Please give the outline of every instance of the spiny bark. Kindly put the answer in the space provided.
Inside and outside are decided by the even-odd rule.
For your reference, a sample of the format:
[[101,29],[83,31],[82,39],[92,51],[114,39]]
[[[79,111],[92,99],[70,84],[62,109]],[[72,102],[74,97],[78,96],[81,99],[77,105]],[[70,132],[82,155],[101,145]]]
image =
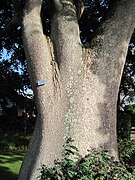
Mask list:
[[[35,180],[39,174],[38,168],[44,163],[49,166],[53,166],[53,160],[61,157],[62,146],[67,138],[71,137],[82,155],[86,154],[88,149],[95,148],[99,149],[100,148],[109,150],[116,159],[117,157],[116,117],[117,94],[128,45],[134,27],[135,11],[135,0],[120,0],[110,17],[102,25],[99,31],[90,44],[90,48],[86,49],[81,47],[79,36],[79,29],[76,12],[76,9],[72,0],[62,1],[54,0],[56,10],[52,19],[51,40],[47,38],[43,35],[41,22],[40,18],[41,0],[28,0],[25,8],[23,24],[23,33],[25,49],[31,79],[33,88],[35,94],[38,111],[38,118],[31,143],[25,157],[25,159],[19,175],[19,180]],[[37,86],[37,80],[45,80],[46,82],[45,86]]]

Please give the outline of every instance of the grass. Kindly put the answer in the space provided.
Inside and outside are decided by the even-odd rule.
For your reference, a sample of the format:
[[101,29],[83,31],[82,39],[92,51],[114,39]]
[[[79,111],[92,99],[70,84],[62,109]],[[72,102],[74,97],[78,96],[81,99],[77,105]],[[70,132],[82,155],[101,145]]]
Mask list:
[[12,119],[11,117],[1,116],[0,117],[0,180],[17,180],[20,167],[22,163],[23,158],[28,146],[34,126],[35,120],[35,118],[29,119],[28,120],[26,132],[24,134],[24,129],[26,125],[25,123],[25,119],[19,117],[16,119]]
[[16,180],[18,179],[18,175],[19,173],[20,167],[22,163],[23,158],[28,145],[31,138],[31,135],[27,134],[27,135],[21,132],[13,131],[6,131],[0,130],[0,180]]
[[23,158],[25,153],[24,151],[16,151],[12,152],[12,151],[10,152],[0,152],[0,179],[3,180],[17,180],[18,175],[20,167],[22,163]]

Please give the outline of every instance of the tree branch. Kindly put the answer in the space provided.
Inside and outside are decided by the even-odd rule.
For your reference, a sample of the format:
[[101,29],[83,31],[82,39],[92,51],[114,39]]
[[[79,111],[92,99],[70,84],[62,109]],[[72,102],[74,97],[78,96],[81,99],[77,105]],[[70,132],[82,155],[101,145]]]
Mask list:
[[[99,28],[97,33],[92,40],[88,49],[85,49],[83,53],[83,57],[85,64],[85,68],[88,75],[87,74],[88,78],[92,72],[93,73],[102,80],[102,84],[107,84],[107,89],[109,95],[109,93],[113,94],[114,92],[114,87],[118,92],[121,77],[127,54],[128,47],[130,40],[132,34],[135,26],[135,1],[133,0],[118,0],[116,5],[112,12],[111,11],[111,16],[108,17]],[[112,84],[114,84],[114,86],[112,89]]]
[[[64,63],[72,63],[77,60],[77,64],[80,59],[81,54],[80,37],[79,27],[76,14],[76,9],[73,0],[62,0],[60,1],[63,7],[62,11],[55,14],[52,19],[51,32],[51,38],[54,46],[55,52],[55,56],[59,65],[60,69],[63,65],[64,68]],[[78,50],[77,55],[80,57],[76,57],[76,50],[77,52]]]
[[[102,44],[105,43],[105,40],[110,41],[111,47],[113,46],[114,47],[119,44],[120,44],[125,40],[126,40],[128,44],[135,26],[135,1],[133,0],[128,0],[130,1],[124,0],[117,0],[116,2],[110,11],[105,21],[99,27],[97,31],[97,36],[95,36],[94,40],[92,43],[92,45],[97,44],[97,42]],[[106,39],[104,38],[104,34],[106,34]]]
[[[24,10],[23,27],[23,39],[28,66],[30,76],[34,93],[37,91],[37,81],[40,80],[46,80],[47,82],[52,82],[52,67],[51,63],[53,59],[52,60],[51,51],[50,53],[51,48],[49,42],[43,33],[43,31],[40,14],[41,10],[42,0],[28,0],[26,3],[26,5]],[[46,90],[48,86],[50,86],[51,83],[46,87]]]

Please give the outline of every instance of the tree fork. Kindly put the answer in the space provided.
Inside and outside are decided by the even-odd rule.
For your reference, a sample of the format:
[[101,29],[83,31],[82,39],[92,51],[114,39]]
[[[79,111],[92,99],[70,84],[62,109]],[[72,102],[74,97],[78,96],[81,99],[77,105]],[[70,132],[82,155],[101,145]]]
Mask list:
[[[82,47],[79,41],[79,28],[76,14],[76,10],[72,0],[64,1],[60,1],[62,4],[62,8],[57,8],[52,20],[51,38],[54,48],[52,51],[52,47],[44,36],[42,31],[42,27],[40,17],[41,1],[37,0],[28,0],[26,6],[23,24],[24,28],[23,31],[25,50],[27,57],[30,75],[36,99],[38,110],[38,118],[34,132],[34,134],[27,153],[19,176],[19,180],[32,180],[36,179],[39,174],[38,168],[44,163],[49,166],[53,166],[54,159],[61,158],[62,147],[67,138],[71,137],[82,155],[86,155],[91,148],[101,149],[108,149],[116,159],[118,158],[117,151],[116,120],[116,116],[117,94],[123,67],[125,62],[127,47],[134,27],[135,11],[135,0],[129,0],[128,2],[125,0],[118,1],[118,3],[110,17],[100,26],[100,33],[97,33],[91,42],[90,48],[86,49]],[[59,82],[59,87],[55,91],[54,82],[54,67],[58,68],[55,74]],[[46,80],[46,86],[37,86],[36,82],[41,79]],[[119,31],[122,31],[122,36],[120,37]]]

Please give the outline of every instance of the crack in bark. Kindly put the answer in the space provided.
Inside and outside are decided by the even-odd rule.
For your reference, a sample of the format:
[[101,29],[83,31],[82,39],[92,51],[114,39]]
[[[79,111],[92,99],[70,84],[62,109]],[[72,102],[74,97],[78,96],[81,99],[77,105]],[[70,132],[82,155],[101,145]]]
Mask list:
[[61,90],[60,85],[59,75],[58,64],[56,62],[53,50],[53,43],[52,43],[50,38],[48,37],[46,37],[48,46],[50,52],[51,58],[52,59],[51,62],[53,73],[53,80],[55,91],[58,92],[58,90]]

